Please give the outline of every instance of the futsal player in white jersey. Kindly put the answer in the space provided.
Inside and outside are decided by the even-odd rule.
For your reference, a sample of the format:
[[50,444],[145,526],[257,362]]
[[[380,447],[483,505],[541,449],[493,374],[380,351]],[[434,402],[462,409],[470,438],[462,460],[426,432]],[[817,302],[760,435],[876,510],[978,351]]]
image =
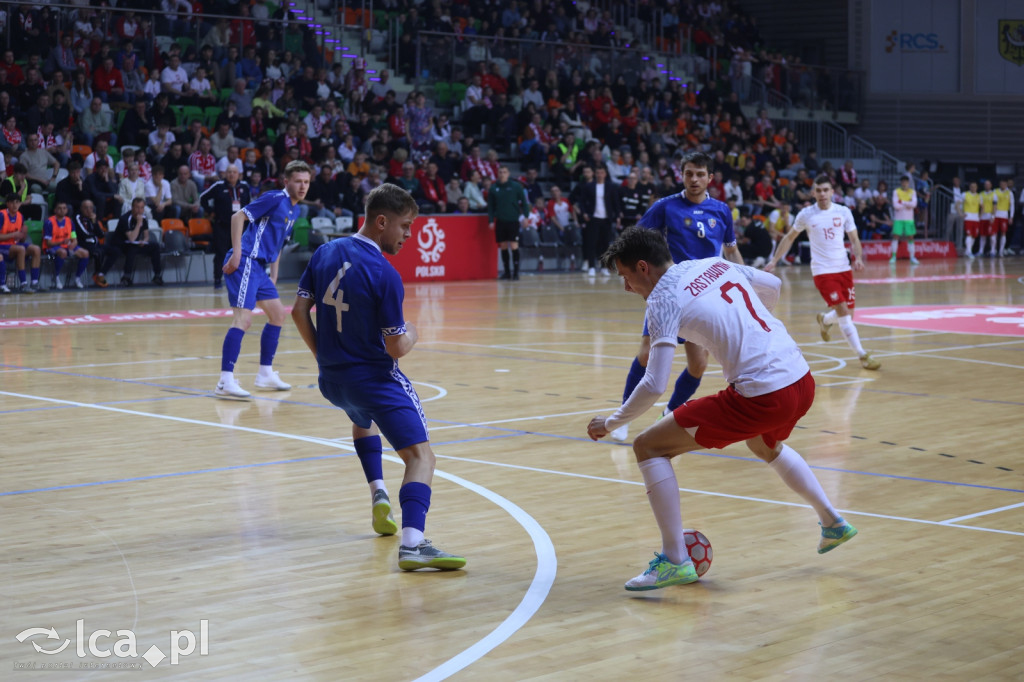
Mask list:
[[852,269],[858,271],[864,269],[862,248],[850,208],[832,202],[833,189],[829,176],[822,174],[814,180],[813,191],[817,203],[800,210],[792,230],[783,237],[770,261],[765,265],[765,271],[771,272],[779,260],[785,256],[800,233],[806,231],[811,245],[811,269],[815,285],[829,307],[829,311],[816,315],[822,339],[827,342],[831,340],[830,328],[837,323],[850,346],[858,356],[862,367],[869,370],[878,370],[881,365],[862,346],[852,317],[855,304],[855,291],[850,262],[844,243],[844,234],[849,238],[853,258]]
[[677,480],[670,459],[676,455],[702,448],[720,448],[742,441],[817,512],[821,526],[818,553],[827,552],[853,537],[858,530],[841,519],[808,465],[797,452],[783,443],[813,402],[815,385],[805,359],[782,323],[770,313],[778,299],[781,282],[777,277],[715,257],[674,264],[665,239],[658,232],[634,228],[624,231],[602,258],[606,267],[615,267],[625,283],[625,289],[645,297],[651,349],[645,375],[625,403],[609,417],[595,416],[588,425],[588,435],[595,441],[648,410],[666,389],[678,340],[682,336],[709,350],[722,367],[729,387],[717,394],[688,401],[638,435],[632,445],[664,544],[645,571],[625,584],[627,590],[638,591],[694,582],[698,577],[685,545]]

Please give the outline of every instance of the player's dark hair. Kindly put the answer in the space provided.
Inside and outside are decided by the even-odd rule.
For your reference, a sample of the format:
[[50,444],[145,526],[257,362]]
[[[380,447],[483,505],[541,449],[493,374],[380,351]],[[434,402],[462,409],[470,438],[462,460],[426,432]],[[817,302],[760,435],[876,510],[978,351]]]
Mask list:
[[821,185],[825,184],[832,185],[832,181],[830,177],[826,174],[821,174],[816,176],[813,183],[815,185]]
[[679,167],[684,169],[687,164],[692,164],[706,169],[709,174],[712,172],[714,162],[711,156],[704,152],[700,151],[692,151],[682,156]]
[[653,266],[664,266],[672,263],[672,257],[666,240],[660,231],[635,227],[631,227],[624,230],[601,257],[603,267],[614,270],[616,262],[633,269],[640,260],[644,261]]
[[387,214],[394,216],[403,216],[410,213],[415,216],[418,212],[418,206],[415,200],[409,192],[399,186],[389,183],[384,183],[371,191],[366,198],[365,205],[366,223],[374,221],[378,215]]
[[290,178],[295,172],[305,172],[311,175],[313,175],[311,167],[304,161],[296,160],[288,163],[285,168],[284,171],[285,176]]

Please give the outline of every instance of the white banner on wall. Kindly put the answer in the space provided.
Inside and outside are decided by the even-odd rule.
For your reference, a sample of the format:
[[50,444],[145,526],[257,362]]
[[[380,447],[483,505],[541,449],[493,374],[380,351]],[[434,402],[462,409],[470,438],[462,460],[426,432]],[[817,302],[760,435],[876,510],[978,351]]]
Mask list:
[[[960,0],[932,0],[928,3],[917,0],[871,0],[870,69],[870,90],[874,93],[955,93],[960,91]],[[1007,0],[1007,4],[1024,4],[1019,0]]]
[[1024,2],[1020,0],[976,0],[975,35],[976,55],[975,66],[975,91],[979,94],[1024,94]]

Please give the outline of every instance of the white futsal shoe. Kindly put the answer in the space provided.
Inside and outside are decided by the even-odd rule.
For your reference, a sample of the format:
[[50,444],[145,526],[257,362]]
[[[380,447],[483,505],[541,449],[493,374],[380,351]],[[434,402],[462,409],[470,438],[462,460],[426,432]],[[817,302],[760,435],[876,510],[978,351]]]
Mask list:
[[278,372],[272,371],[265,373],[261,370],[257,375],[254,384],[255,388],[262,390],[286,391],[292,389],[291,385],[284,382],[280,379]]
[[227,399],[244,400],[251,398],[251,394],[243,389],[233,377],[229,379],[220,381],[217,385],[214,393],[216,397]]

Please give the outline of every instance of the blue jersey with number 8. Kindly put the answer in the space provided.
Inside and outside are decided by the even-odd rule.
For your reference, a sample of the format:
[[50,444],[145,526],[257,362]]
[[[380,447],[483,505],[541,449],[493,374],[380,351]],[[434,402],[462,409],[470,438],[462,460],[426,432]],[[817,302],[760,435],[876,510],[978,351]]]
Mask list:
[[300,279],[297,292],[300,297],[312,299],[316,306],[317,358],[322,378],[340,382],[357,370],[361,375],[388,373],[398,364],[386,351],[384,337],[407,332],[403,312],[404,288],[399,274],[383,255],[378,245],[360,234],[347,238],[337,239],[318,248]]

